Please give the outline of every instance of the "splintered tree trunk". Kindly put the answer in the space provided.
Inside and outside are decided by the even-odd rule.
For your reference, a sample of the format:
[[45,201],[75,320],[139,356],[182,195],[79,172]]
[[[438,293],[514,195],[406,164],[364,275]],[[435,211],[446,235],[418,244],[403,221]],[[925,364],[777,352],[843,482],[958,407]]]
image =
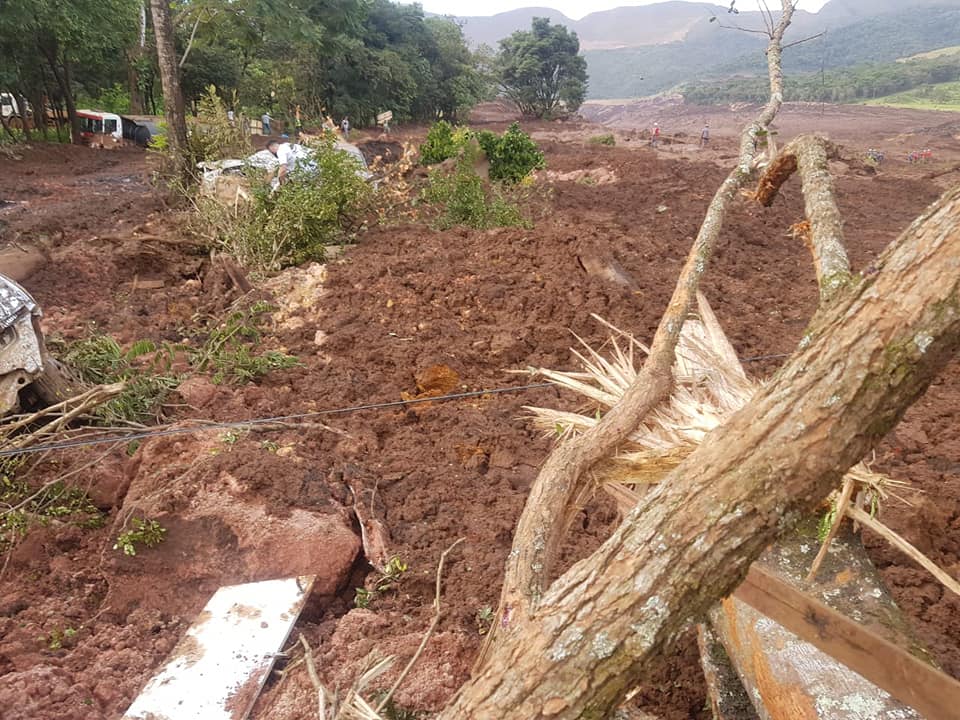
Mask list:
[[180,83],[179,68],[175,52],[174,35],[168,0],[150,0],[161,81],[165,102],[165,112],[170,163],[169,171],[174,176],[186,182],[189,176],[187,134],[184,104]]
[[523,623],[511,624],[512,607],[503,608],[499,638],[476,673],[438,718],[509,720],[603,718],[615,709],[654,657],[740,583],[751,564],[771,542],[788,532],[835,487],[846,470],[883,438],[960,345],[960,195],[960,188],[942,197],[877,260],[878,273],[851,281],[814,319],[796,354],[750,403],[705,439],[703,444],[639,503],[607,542],[555,582]]

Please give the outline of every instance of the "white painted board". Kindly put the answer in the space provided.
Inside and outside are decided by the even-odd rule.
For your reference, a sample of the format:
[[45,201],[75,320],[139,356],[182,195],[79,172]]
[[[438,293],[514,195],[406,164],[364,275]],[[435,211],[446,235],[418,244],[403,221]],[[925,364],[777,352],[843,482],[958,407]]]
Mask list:
[[214,595],[172,652],[165,665],[149,682],[121,720],[244,720],[249,713],[274,663],[275,656],[286,642],[314,582],[314,575],[222,587]]

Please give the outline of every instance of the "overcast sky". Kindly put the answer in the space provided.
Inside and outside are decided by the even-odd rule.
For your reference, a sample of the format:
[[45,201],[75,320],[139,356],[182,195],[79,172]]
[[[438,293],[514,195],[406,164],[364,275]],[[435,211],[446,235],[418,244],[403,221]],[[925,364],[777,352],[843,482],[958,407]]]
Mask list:
[[[526,7],[549,7],[560,11],[572,19],[579,19],[589,13],[618,7],[654,4],[663,0],[420,0],[425,10],[429,12],[462,16],[491,15],[510,10]],[[815,12],[827,2],[827,0],[800,0],[799,9]],[[742,9],[756,9],[757,0],[738,0],[737,6]],[[724,0],[697,0],[701,2],[713,2],[719,5],[725,5]],[[768,0],[768,5],[777,7],[781,4],[775,0]]]

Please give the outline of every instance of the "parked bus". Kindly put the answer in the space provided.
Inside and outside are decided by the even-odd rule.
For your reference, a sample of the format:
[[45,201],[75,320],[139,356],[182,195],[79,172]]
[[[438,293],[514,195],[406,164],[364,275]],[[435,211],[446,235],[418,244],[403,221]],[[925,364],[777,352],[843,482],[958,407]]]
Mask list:
[[124,144],[125,140],[131,141],[145,148],[150,140],[151,134],[148,128],[134,120],[111,113],[84,109],[77,112],[81,129],[81,139],[83,143],[95,147],[114,147]]
[[85,144],[96,147],[108,147],[121,144],[123,140],[122,121],[119,115],[103,112],[88,110],[78,110],[77,114],[80,123],[81,141]]

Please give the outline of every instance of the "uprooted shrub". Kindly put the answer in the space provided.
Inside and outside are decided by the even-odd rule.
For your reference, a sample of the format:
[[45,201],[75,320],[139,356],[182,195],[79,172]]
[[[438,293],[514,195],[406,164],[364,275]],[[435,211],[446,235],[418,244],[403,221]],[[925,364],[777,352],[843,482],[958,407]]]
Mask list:
[[198,197],[195,228],[216,246],[220,247],[250,269],[260,272],[271,272],[310,260],[323,260],[325,246],[346,240],[359,225],[372,195],[372,189],[360,174],[361,168],[357,160],[334,147],[333,140],[325,139],[313,146],[312,169],[292,172],[288,183],[273,189],[261,169],[250,168],[247,174],[250,201],[227,204],[210,197]]
[[530,136],[521,129],[518,123],[514,122],[500,137],[491,131],[482,131],[477,134],[477,140],[486,155],[490,165],[489,175],[491,180],[518,183],[535,171],[545,166],[544,156]]
[[454,127],[445,120],[440,120],[433,125],[428,132],[424,142],[420,145],[420,164],[425,165],[433,165],[457,156],[471,138],[473,133],[467,128]]
[[86,383],[101,384],[125,382],[126,386],[119,395],[96,408],[93,413],[99,422],[111,426],[132,423],[147,423],[158,419],[164,402],[172,390],[178,386],[180,378],[170,372],[173,347],[161,347],[149,340],[139,340],[126,350],[110,335],[94,331],[88,336],[63,347],[59,357]]
[[221,323],[211,329],[202,345],[188,352],[191,365],[201,371],[213,372],[213,381],[218,384],[242,384],[267,374],[273,370],[292,368],[300,364],[297,358],[279,351],[259,349],[262,333],[261,327],[267,313],[274,309],[267,303],[259,301],[246,308],[235,310]]
[[478,173],[475,168],[480,155],[480,150],[476,143],[469,143],[461,151],[454,168],[435,168],[430,173],[427,187],[423,194],[423,200],[438,207],[440,213],[435,223],[441,230],[457,225],[464,225],[478,229],[486,229],[494,227],[523,226],[528,224],[521,213],[518,204],[506,198],[506,190],[497,183],[487,183]]

